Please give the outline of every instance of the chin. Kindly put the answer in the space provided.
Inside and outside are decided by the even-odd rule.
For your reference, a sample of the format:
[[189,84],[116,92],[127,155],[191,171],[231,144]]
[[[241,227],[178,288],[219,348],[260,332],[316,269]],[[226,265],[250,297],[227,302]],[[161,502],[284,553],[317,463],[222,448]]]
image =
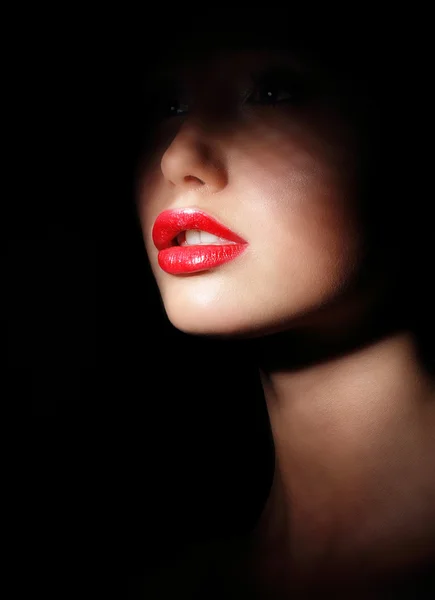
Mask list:
[[247,339],[260,337],[292,328],[293,321],[297,322],[298,318],[305,311],[295,311],[294,316],[290,310],[283,314],[269,313],[260,307],[248,303],[244,303],[233,298],[229,299],[224,303],[222,297],[214,303],[210,301],[201,303],[200,298],[196,298],[194,303],[180,300],[172,295],[167,298],[163,298],[163,302],[166,313],[168,319],[175,328],[187,334],[217,338]]
[[[342,272],[333,272],[328,276],[317,273],[297,282],[294,277],[287,285],[281,273],[266,280],[261,274],[255,277],[245,272],[245,277],[228,277],[227,273],[209,272],[194,276],[171,278],[157,274],[157,281],[167,318],[176,329],[191,335],[248,339],[299,328],[309,323],[318,312],[341,297],[345,287],[344,283],[349,283],[350,277],[342,277]],[[257,285],[256,280],[264,281],[263,285]]]
[[252,330],[252,323],[246,319],[242,319],[241,315],[235,311],[218,309],[214,307],[183,306],[178,300],[174,306],[170,303],[164,303],[167,316],[172,325],[177,329],[187,334],[202,336],[219,337],[236,337],[246,335]]

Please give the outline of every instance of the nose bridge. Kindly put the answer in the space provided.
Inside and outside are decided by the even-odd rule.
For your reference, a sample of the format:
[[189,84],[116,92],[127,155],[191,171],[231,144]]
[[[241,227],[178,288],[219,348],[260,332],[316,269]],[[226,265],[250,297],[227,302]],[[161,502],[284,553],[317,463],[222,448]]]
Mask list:
[[165,179],[177,186],[207,185],[211,190],[219,191],[227,184],[227,176],[224,158],[222,154],[222,148],[217,139],[216,131],[212,128],[212,123],[208,118],[206,122],[200,115],[189,115],[180,128],[163,155],[161,161],[161,170]]

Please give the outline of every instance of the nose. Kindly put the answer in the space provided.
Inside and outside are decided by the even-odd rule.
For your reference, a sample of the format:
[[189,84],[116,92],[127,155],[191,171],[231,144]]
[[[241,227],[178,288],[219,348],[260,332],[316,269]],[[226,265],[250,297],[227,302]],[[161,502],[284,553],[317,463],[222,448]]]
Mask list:
[[217,193],[226,187],[228,178],[224,157],[215,136],[208,134],[200,124],[186,121],[182,126],[163,155],[161,161],[161,170],[165,179],[173,185],[178,186],[187,190],[203,186],[208,192]]

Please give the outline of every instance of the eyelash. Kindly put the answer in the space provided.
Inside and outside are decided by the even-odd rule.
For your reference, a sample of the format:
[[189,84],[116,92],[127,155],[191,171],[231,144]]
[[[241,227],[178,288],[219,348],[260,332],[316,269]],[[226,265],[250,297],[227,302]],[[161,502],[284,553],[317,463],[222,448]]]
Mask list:
[[[278,104],[287,104],[296,103],[298,99],[300,91],[300,84],[287,76],[274,76],[266,73],[266,75],[252,76],[254,83],[252,87],[245,93],[243,104],[265,105],[274,106]],[[280,92],[284,92],[284,98],[279,98]]]
[[[289,77],[278,77],[276,78],[269,76],[253,76],[254,83],[243,95],[242,104],[274,106],[281,104],[296,104],[301,98],[301,93],[300,85],[293,80],[289,81]],[[188,104],[176,100],[169,103],[169,111],[163,107],[165,102],[160,103],[161,112],[163,112],[162,118],[169,118],[181,116],[185,116],[188,111]],[[176,93],[172,95],[176,99]]]

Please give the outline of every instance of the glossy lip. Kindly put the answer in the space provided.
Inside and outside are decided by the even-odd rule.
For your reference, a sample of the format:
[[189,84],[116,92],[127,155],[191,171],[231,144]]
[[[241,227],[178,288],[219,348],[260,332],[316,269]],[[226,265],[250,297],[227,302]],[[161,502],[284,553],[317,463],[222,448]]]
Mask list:
[[[154,224],[152,232],[153,243],[159,251],[158,260],[160,267],[166,272],[172,274],[184,274],[211,269],[236,258],[247,248],[248,244],[244,239],[203,211],[195,208],[181,208],[183,209],[167,210],[159,214]],[[177,245],[177,236],[184,231],[195,229],[208,232],[226,240],[229,243],[219,244],[206,244],[186,246]]]
[[184,231],[195,229],[205,231],[232,242],[246,245],[246,241],[203,211],[195,208],[182,208],[184,209],[167,210],[159,214],[154,224],[152,234],[153,242],[158,250],[162,250],[177,245],[176,240],[177,236]]

